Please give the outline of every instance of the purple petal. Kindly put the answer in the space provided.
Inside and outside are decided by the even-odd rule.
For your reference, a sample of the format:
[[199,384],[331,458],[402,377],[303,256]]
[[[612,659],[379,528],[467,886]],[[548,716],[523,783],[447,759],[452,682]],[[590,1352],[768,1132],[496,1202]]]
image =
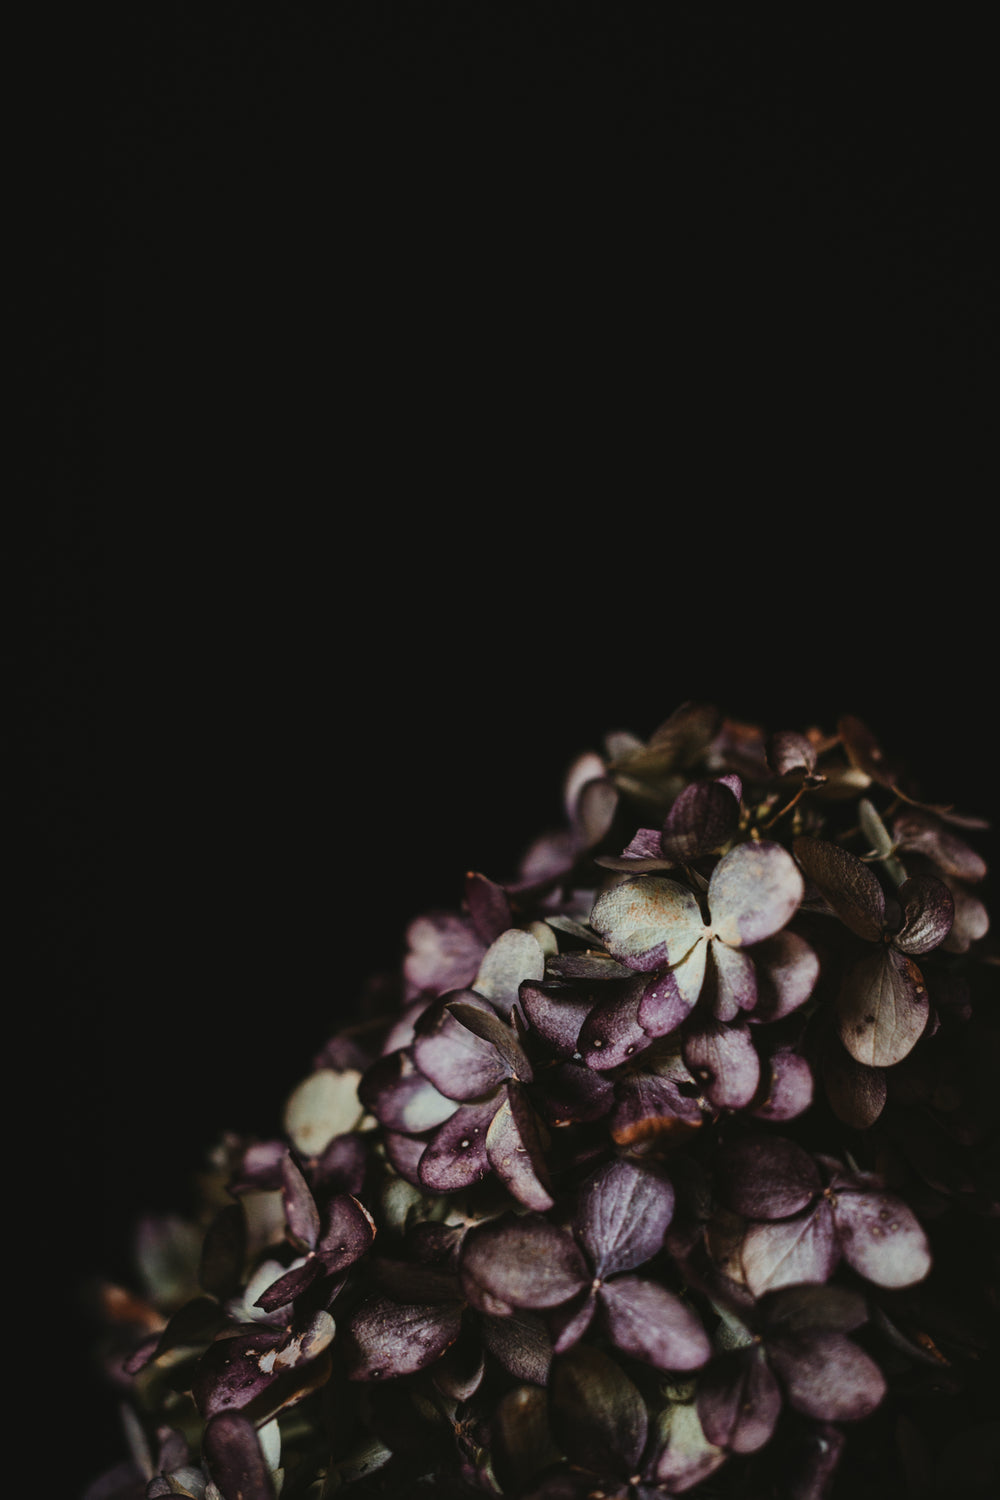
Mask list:
[[750,1103],[757,1089],[760,1075],[760,1063],[747,1026],[728,1026],[707,1022],[699,1030],[690,1032],[683,1042],[684,1059],[693,1076],[701,1084],[704,1095],[715,1108],[740,1109]]
[[461,1190],[484,1178],[489,1170],[486,1143],[487,1133],[500,1101],[494,1098],[486,1101],[459,1107],[453,1116],[435,1131],[420,1159],[419,1178],[424,1187],[435,1193],[449,1193]]
[[837,1234],[844,1257],[853,1268],[875,1284],[889,1288],[909,1286],[924,1279],[930,1269],[931,1257],[926,1235],[911,1210],[898,1198],[887,1193],[843,1191],[835,1194],[833,1211]]
[[553,1341],[554,1353],[561,1354],[573,1347],[584,1336],[591,1324],[596,1312],[596,1294],[592,1285],[584,1293],[550,1312],[548,1322]]
[[599,855],[595,861],[602,867],[633,874],[649,870],[661,870],[669,867],[675,862],[664,858],[660,846],[660,830],[640,828],[620,857]]
[[793,1408],[808,1417],[831,1421],[857,1420],[867,1416],[878,1406],[885,1394],[886,1386],[880,1370],[871,1358],[841,1332],[825,1332],[784,1336],[769,1340],[768,1351],[771,1362],[785,1386]]
[[295,1266],[267,1287],[255,1301],[253,1305],[269,1313],[288,1306],[320,1277],[324,1272],[323,1263],[311,1253],[301,1265]]
[[539,1102],[548,1120],[554,1125],[565,1125],[572,1121],[592,1121],[603,1117],[609,1112],[614,1101],[615,1085],[611,1080],[585,1067],[568,1062],[556,1066],[545,1074],[545,1090]]
[[584,1182],[579,1192],[573,1227],[589,1257],[596,1275],[601,1278],[639,1267],[659,1252],[673,1214],[674,1192],[668,1178],[625,1159],[617,1159],[605,1165]]
[[793,849],[795,856],[806,875],[819,889],[827,902],[840,919],[858,936],[872,942],[880,942],[885,912],[885,899],[879,882],[868,866],[835,844],[811,837],[801,837],[794,840]]
[[542,1212],[552,1207],[551,1186],[538,1121],[521,1086],[511,1082],[506,1097],[497,1111],[487,1133],[486,1146],[488,1160],[494,1171],[515,1198],[527,1208]]
[[[490,945],[513,924],[509,899],[503,888],[479,872],[468,872],[465,882],[465,901],[476,936],[484,946]],[[470,980],[465,980],[453,988],[467,988]],[[470,977],[474,977],[478,967],[478,959]]]
[[225,1500],[274,1500],[275,1492],[272,1475],[262,1452],[254,1424],[236,1412],[223,1412],[213,1417],[206,1426],[202,1439],[203,1454],[213,1480]]
[[769,1023],[788,1015],[805,1002],[812,993],[819,975],[819,960],[811,946],[796,933],[786,929],[755,947],[753,957],[756,972],[758,993],[753,1015],[755,1021]]
[[618,790],[611,781],[604,776],[603,772],[584,784],[571,817],[578,845],[581,850],[589,850],[599,843],[610,830],[618,804],[619,797]]
[[904,923],[893,939],[894,946],[907,954],[918,955],[932,950],[946,939],[954,923],[955,907],[951,892],[944,882],[926,874],[910,877],[899,887],[898,898],[904,914]]
[[697,1409],[705,1437],[713,1444],[737,1453],[750,1453],[759,1450],[771,1438],[781,1407],[781,1392],[759,1345],[751,1345],[748,1349],[735,1350],[713,1360],[698,1382]]
[[812,1331],[848,1333],[858,1328],[867,1321],[868,1313],[864,1296],[856,1290],[836,1285],[818,1284],[801,1284],[782,1288],[768,1293],[760,1299],[757,1308],[758,1324],[768,1337],[800,1334]]
[[716,867],[709,884],[708,902],[714,934],[729,946],[736,947],[756,943],[771,936],[785,926],[799,906],[805,890],[802,876],[793,859],[781,845],[766,841],[742,843],[725,855]]
[[476,974],[484,952],[484,944],[475,931],[470,921],[451,913],[432,913],[413,920],[407,931],[408,952],[404,962],[404,973],[409,984],[419,991],[435,995],[470,985]]
[[711,1356],[711,1346],[697,1315],[681,1299],[656,1282],[625,1275],[603,1283],[598,1295],[610,1336],[619,1349],[662,1370],[685,1371],[700,1368]]
[[573,1455],[574,1464],[597,1473],[630,1473],[635,1470],[646,1443],[648,1421],[645,1403],[637,1388],[614,1361],[592,1346],[579,1345],[553,1362],[550,1396],[550,1412],[554,1435],[564,1451]]
[[657,876],[638,876],[626,880],[599,897],[591,914],[591,924],[604,940],[611,954],[633,969],[645,972],[682,960],[703,935],[704,924],[698,903],[691,891],[673,881]]
[[752,1224],[745,1234],[742,1249],[742,1265],[747,1284],[756,1298],[775,1288],[801,1282],[822,1282],[828,1279],[841,1256],[829,1203],[823,1198],[814,1207],[783,1221]]
[[899,849],[920,853],[930,860],[945,874],[961,880],[976,882],[984,878],[987,872],[987,865],[980,855],[936,818],[920,809],[906,808],[897,815],[893,823],[893,835]]
[[480,1311],[505,1313],[509,1308],[540,1309],[560,1305],[582,1290],[591,1280],[586,1264],[572,1237],[534,1213],[520,1216],[507,1215],[470,1230],[464,1241],[461,1260],[461,1279],[468,1298]]
[[293,1240],[302,1251],[314,1249],[319,1238],[320,1228],[319,1213],[307,1182],[288,1152],[282,1163],[282,1193],[286,1222]]
[[481,1005],[461,1000],[449,1001],[448,1009],[458,1022],[481,1040],[493,1047],[506,1066],[508,1074],[524,1082],[530,1082],[532,1078],[531,1066],[512,1028],[501,1022],[493,1011]]
[[[697,1099],[681,1092],[676,1079],[652,1073],[637,1072],[620,1080],[616,1086],[617,1101],[611,1122],[611,1134],[616,1143],[623,1146],[633,1146],[656,1140],[667,1143],[687,1137],[702,1124],[702,1111]],[[682,1079],[689,1078],[686,1068],[681,1067]]]
[[743,1010],[753,1010],[757,997],[757,985],[754,963],[745,953],[718,940],[712,940],[708,945],[712,954],[714,977],[714,992],[712,1006],[716,1019],[720,1021],[731,1021]]
[[909,1053],[924,1031],[929,1011],[928,997],[921,973],[912,959],[890,947],[884,947],[858,961],[848,973],[837,1001],[837,1010],[840,1036],[849,1053],[859,1062],[870,1068],[891,1067]]
[[646,986],[637,1013],[638,1022],[649,1035],[655,1037],[666,1035],[687,1019],[700,994],[705,972],[708,944],[702,939],[679,964],[653,977]]
[[365,1073],[359,1092],[363,1104],[388,1130],[406,1134],[418,1134],[438,1126],[455,1112],[455,1102],[443,1095],[417,1070],[406,1052],[397,1050],[380,1059]]
[[[488,1094],[510,1074],[505,1061],[490,1043],[481,1039],[455,1017],[448,1008],[448,997],[442,997],[424,1013],[417,1025],[412,1050],[415,1065],[442,1095],[465,1102]],[[480,1006],[486,1005],[483,1000],[473,997]],[[473,992],[462,992],[464,999]]]
[[578,1049],[588,1067],[602,1071],[616,1067],[638,1052],[649,1046],[652,1039],[642,1027],[637,1018],[638,1005],[648,984],[642,975],[622,988],[616,987],[616,993],[603,1000],[591,1010],[579,1033]]
[[457,1338],[461,1329],[461,1303],[400,1304],[383,1297],[368,1298],[352,1314],[345,1332],[344,1344],[348,1376],[351,1380],[364,1381],[402,1376],[424,1369],[438,1359]]
[[660,850],[665,857],[680,863],[688,863],[699,856],[715,852],[730,840],[735,832],[739,821],[739,801],[730,787],[717,780],[692,782],[676,798],[665,821],[660,839]]
[[327,1274],[333,1274],[346,1269],[370,1249],[376,1233],[375,1221],[361,1203],[352,1195],[342,1194],[331,1199],[326,1211],[327,1226],[317,1247],[317,1256],[322,1260]]
[[532,1027],[538,1032],[559,1056],[568,1059],[576,1053],[580,1029],[593,1006],[592,996],[581,994],[578,989],[562,985],[526,983],[521,986],[519,998],[525,1014]]
[[721,1200],[727,1208],[746,1217],[757,1220],[783,1220],[804,1209],[823,1188],[820,1173],[812,1157],[798,1144],[783,1137],[755,1134],[730,1143],[719,1152],[716,1170],[716,1183]]
[[775,1052],[764,1066],[765,1076],[769,1075],[765,1097],[762,1102],[755,1104],[751,1112],[755,1117],[774,1122],[782,1122],[796,1118],[809,1108],[813,1100],[814,1082],[810,1066],[806,1059],[790,1049],[782,1049]]

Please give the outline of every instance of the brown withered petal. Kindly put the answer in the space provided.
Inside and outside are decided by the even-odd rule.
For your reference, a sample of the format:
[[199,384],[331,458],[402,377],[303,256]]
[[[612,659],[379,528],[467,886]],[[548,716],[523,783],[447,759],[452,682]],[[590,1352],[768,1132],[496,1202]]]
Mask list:
[[922,1035],[927,1022],[929,1002],[922,975],[911,958],[887,945],[857,961],[848,972],[838,997],[837,1012],[840,1036],[849,1053],[859,1062],[870,1068],[892,1067],[907,1055]]
[[561,1456],[550,1434],[547,1392],[536,1385],[520,1385],[509,1392],[498,1402],[492,1418],[493,1462],[498,1478],[505,1491],[521,1493],[526,1483],[537,1473],[558,1461]]
[[[485,947],[489,946],[506,930],[512,926],[510,901],[503,888],[479,872],[468,872],[465,882],[465,901],[474,931]],[[473,977],[478,965],[478,960],[473,969]]]
[[893,946],[912,956],[923,954],[935,948],[948,936],[954,921],[954,902],[950,891],[945,883],[932,876],[918,874],[907,879],[898,889],[898,899],[903,911],[904,919],[903,925],[893,938]]
[[831,908],[856,935],[873,943],[881,940],[885,914],[885,898],[879,882],[869,867],[837,845],[814,837],[802,836],[794,840],[792,851],[806,875],[818,888]]
[[485,1345],[489,1351],[507,1371],[517,1379],[544,1387],[547,1382],[553,1354],[552,1340],[546,1325],[539,1316],[519,1310],[508,1317],[501,1318],[482,1316],[480,1324]]
[[897,814],[892,825],[893,836],[900,850],[921,854],[930,860],[945,874],[958,879],[976,883],[988,873],[986,863],[980,855],[936,817],[920,809],[908,807]]
[[816,748],[806,736],[793,731],[778,731],[769,738],[767,749],[768,764],[775,775],[784,776],[797,772],[806,773],[814,771],[816,763]]

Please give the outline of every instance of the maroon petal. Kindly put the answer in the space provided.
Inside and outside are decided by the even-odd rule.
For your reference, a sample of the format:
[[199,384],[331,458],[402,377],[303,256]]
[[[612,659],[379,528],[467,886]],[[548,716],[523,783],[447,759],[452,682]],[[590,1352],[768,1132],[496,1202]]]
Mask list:
[[236,1412],[223,1412],[213,1417],[208,1423],[202,1438],[203,1454],[213,1481],[225,1500],[274,1500],[275,1492],[272,1474],[261,1450],[254,1424]]
[[407,931],[408,952],[404,961],[404,975],[415,990],[436,995],[470,985],[476,974],[484,952],[484,944],[470,921],[451,913],[432,913],[413,920]]
[[945,883],[930,875],[916,875],[903,882],[898,891],[898,899],[903,910],[904,923],[893,939],[894,946],[907,954],[918,955],[930,951],[943,942],[950,932],[954,921],[955,909],[951,892]]
[[745,1349],[735,1350],[713,1360],[699,1380],[697,1395],[697,1410],[705,1436],[713,1444],[738,1454],[758,1451],[771,1438],[781,1407],[781,1394],[778,1384],[767,1363],[762,1346],[754,1344]]
[[487,1133],[499,1103],[498,1097],[486,1101],[459,1107],[451,1118],[438,1128],[431,1137],[420,1159],[419,1176],[422,1185],[434,1193],[451,1193],[466,1188],[485,1177],[489,1170],[486,1141]]
[[829,1203],[823,1198],[817,1205],[791,1218],[776,1222],[751,1224],[744,1237],[741,1258],[746,1284],[757,1298],[775,1288],[802,1282],[825,1282],[841,1257]]
[[649,1260],[661,1249],[673,1213],[674,1195],[672,1185],[666,1177],[626,1159],[617,1159],[605,1165],[584,1182],[579,1192],[573,1226],[579,1241],[587,1252],[597,1277],[604,1278],[619,1272],[632,1270]]
[[286,1221],[292,1239],[301,1250],[312,1250],[316,1246],[320,1231],[320,1218],[312,1193],[303,1175],[288,1152],[282,1162],[282,1195]]
[[619,1349],[662,1370],[685,1371],[700,1368],[711,1356],[711,1345],[697,1316],[686,1303],[658,1283],[631,1276],[620,1276],[601,1285],[598,1296],[610,1336]]
[[754,1220],[784,1220],[805,1208],[821,1192],[822,1180],[814,1159],[800,1146],[785,1137],[755,1134],[733,1142],[722,1149],[717,1158],[716,1179],[719,1195],[727,1208]]
[[564,1452],[572,1454],[574,1464],[597,1473],[633,1473],[645,1448],[648,1420],[645,1403],[637,1388],[613,1360],[592,1346],[578,1345],[554,1361],[550,1392],[550,1410],[553,1432]]
[[348,1377],[356,1381],[367,1381],[415,1373],[436,1361],[457,1338],[461,1329],[461,1303],[400,1304],[383,1297],[368,1298],[352,1314],[345,1333],[344,1346]]
[[592,1121],[606,1116],[614,1101],[615,1085],[611,1080],[585,1067],[566,1062],[545,1073],[545,1090],[539,1102],[548,1120],[555,1125],[564,1125],[572,1121]]
[[891,1067],[909,1053],[924,1031],[929,1011],[928,997],[921,973],[911,958],[891,947],[884,947],[858,961],[848,973],[838,998],[837,1009],[840,1036],[849,1053],[859,1062],[870,1068]]
[[758,1324],[768,1337],[800,1334],[811,1331],[848,1333],[860,1327],[867,1321],[868,1313],[865,1298],[857,1291],[846,1287],[823,1284],[798,1284],[773,1291],[760,1298],[757,1309]]
[[703,1093],[715,1108],[739,1109],[749,1104],[757,1090],[760,1074],[760,1064],[748,1026],[728,1026],[709,1022],[688,1034],[683,1043],[684,1059],[694,1078],[701,1084]]
[[319,1278],[324,1272],[323,1263],[311,1253],[303,1263],[292,1268],[269,1286],[256,1300],[253,1305],[269,1313],[289,1305]]
[[733,837],[739,820],[739,802],[730,787],[717,780],[692,782],[676,798],[665,821],[660,839],[660,849],[664,856],[679,863],[688,863],[699,856],[717,851]]
[[811,741],[804,735],[791,731],[780,731],[773,734],[768,741],[767,755],[768,765],[779,776],[789,775],[796,772],[811,773],[816,767],[816,750]]
[[623,988],[615,987],[617,993],[602,1001],[591,1010],[579,1034],[578,1045],[579,1051],[588,1067],[600,1070],[614,1068],[649,1045],[652,1039],[637,1020],[637,1011],[648,982],[641,976]]
[[349,1267],[371,1248],[376,1232],[375,1222],[363,1205],[353,1196],[342,1194],[331,1199],[326,1212],[327,1226],[317,1247],[317,1256],[322,1260],[327,1274],[333,1274]]
[[596,1294],[592,1285],[579,1297],[561,1305],[549,1314],[548,1321],[553,1341],[554,1353],[562,1354],[579,1342],[591,1325],[596,1312]]
[[509,1308],[543,1309],[561,1304],[583,1289],[591,1278],[581,1253],[571,1236],[534,1213],[521,1216],[506,1215],[471,1230],[464,1241],[461,1259],[461,1279],[468,1298],[480,1311],[504,1313]]
[[804,893],[802,876],[790,854],[779,844],[767,841],[740,844],[721,859],[712,874],[708,891],[708,903],[715,935],[731,947],[754,944],[771,936],[785,926],[799,906]]
[[976,882],[984,878],[987,872],[987,865],[980,855],[936,818],[918,808],[906,808],[895,816],[893,824],[893,835],[899,849],[920,853],[929,859],[945,874],[961,880]]
[[521,1086],[513,1082],[507,1087],[507,1096],[500,1105],[487,1132],[486,1149],[489,1162],[494,1171],[515,1198],[527,1208],[542,1212],[552,1207],[551,1185],[538,1121]]
[[857,1420],[867,1416],[878,1406],[885,1394],[885,1381],[878,1367],[870,1357],[841,1332],[825,1332],[775,1338],[769,1341],[768,1352],[771,1362],[786,1388],[792,1408],[809,1417],[831,1421]]
[[564,985],[525,983],[520,987],[519,1000],[530,1023],[559,1056],[568,1059],[577,1052],[577,1040],[582,1026],[593,1006],[592,996],[582,994],[575,988]]
[[881,940],[885,911],[885,899],[879,882],[868,866],[835,844],[811,837],[802,837],[794,839],[793,848],[795,856],[806,875],[819,889],[829,905],[845,924],[860,937],[874,943]]
[[912,1211],[898,1198],[887,1193],[846,1191],[835,1194],[833,1211],[838,1239],[844,1257],[853,1268],[875,1284],[889,1288],[909,1286],[922,1280],[930,1270],[931,1256],[926,1235]]
[[812,993],[819,975],[819,960],[811,946],[796,933],[785,929],[755,947],[753,957],[757,980],[757,999],[753,1014],[753,1020],[767,1023],[775,1021],[789,1014],[804,1003]]

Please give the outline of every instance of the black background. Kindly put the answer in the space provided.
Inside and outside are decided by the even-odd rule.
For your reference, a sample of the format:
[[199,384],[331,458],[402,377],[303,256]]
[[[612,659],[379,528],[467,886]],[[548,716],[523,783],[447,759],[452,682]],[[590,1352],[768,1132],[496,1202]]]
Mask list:
[[48,867],[34,937],[44,959],[46,1048],[66,1063],[59,1195],[74,1248],[60,1277],[68,1296],[81,1479],[121,1453],[115,1415],[88,1361],[88,1300],[96,1276],[130,1277],[130,1232],[139,1212],[184,1207],[191,1175],[223,1128],[269,1133],[318,1045],[351,1012],[365,975],[397,961],[409,917],[457,901],[466,868],[503,878],[534,834],[560,820],[560,778],[571,757],[617,726],[645,734],[691,696],[776,729],[859,715],[915,768],[928,795],[996,816],[991,751],[995,635],[984,522],[991,478],[986,463],[981,39],[966,16],[901,25],[651,4],[437,4],[282,7],[266,15],[235,4],[138,8],[107,37],[103,374],[80,381],[80,429],[100,445],[108,509],[54,505],[37,589],[36,837]]

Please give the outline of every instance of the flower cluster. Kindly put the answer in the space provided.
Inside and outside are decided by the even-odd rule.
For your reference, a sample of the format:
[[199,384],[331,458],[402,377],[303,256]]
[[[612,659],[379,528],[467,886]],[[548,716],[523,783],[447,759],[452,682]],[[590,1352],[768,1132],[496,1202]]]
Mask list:
[[[215,1152],[205,1225],[147,1224],[142,1251],[154,1294],[108,1296],[120,1311],[104,1357],[128,1404],[129,1459],[91,1485],[87,1500],[325,1500],[333,1494],[582,1500],[586,1497],[827,1496],[855,1450],[875,1492],[949,1496],[958,1453],[972,1494],[991,1461],[985,1357],[997,1300],[990,1293],[987,1230],[1000,1211],[990,1147],[989,1103],[974,1086],[991,968],[975,819],[919,802],[862,723],[845,717],[835,733],[765,733],[688,703],[644,742],[621,732],[573,764],[566,781],[566,827],[534,842],[513,879],[467,875],[460,910],[415,918],[402,972],[379,987],[385,1009],[335,1037],[285,1105],[282,1135],[263,1141],[228,1137]],[[923,1421],[935,1398],[947,1407],[946,1420]]]

